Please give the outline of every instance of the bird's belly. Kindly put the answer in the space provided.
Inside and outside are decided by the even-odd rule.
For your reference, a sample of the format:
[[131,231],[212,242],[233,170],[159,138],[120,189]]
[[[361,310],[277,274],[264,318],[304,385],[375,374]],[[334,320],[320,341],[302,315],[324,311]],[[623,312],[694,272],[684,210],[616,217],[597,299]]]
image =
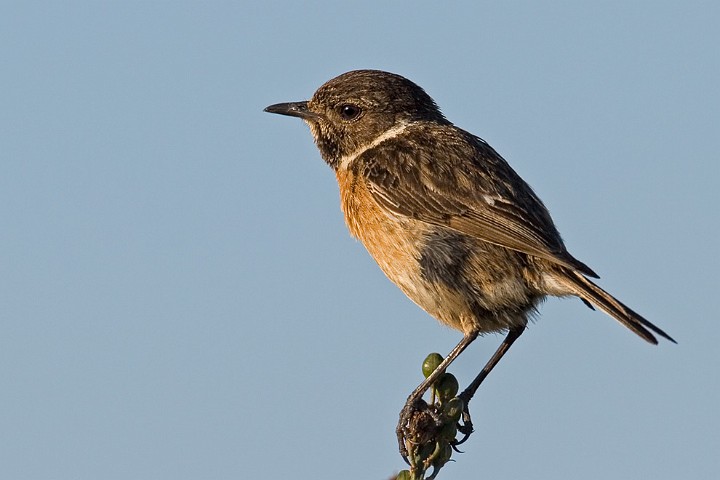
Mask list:
[[344,185],[338,173],[341,195],[341,204],[350,233],[360,240],[388,278],[392,281],[414,302],[441,322],[464,333],[498,331],[527,323],[527,316],[540,299],[528,285],[517,253],[461,234],[452,230],[404,217],[395,216],[380,207],[363,184],[346,175]]

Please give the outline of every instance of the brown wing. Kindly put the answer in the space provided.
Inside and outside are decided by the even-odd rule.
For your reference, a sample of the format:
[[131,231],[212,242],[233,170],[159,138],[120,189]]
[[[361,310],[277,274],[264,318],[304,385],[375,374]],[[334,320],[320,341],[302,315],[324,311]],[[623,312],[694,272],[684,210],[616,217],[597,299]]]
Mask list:
[[410,131],[365,152],[359,165],[363,166],[361,173],[368,179],[371,192],[378,203],[394,214],[409,217],[432,224],[446,226],[468,235],[514,250],[545,259],[593,277],[598,277],[592,270],[567,252],[546,208],[532,190],[505,161],[501,156],[482,140],[452,126],[431,126],[432,134]]

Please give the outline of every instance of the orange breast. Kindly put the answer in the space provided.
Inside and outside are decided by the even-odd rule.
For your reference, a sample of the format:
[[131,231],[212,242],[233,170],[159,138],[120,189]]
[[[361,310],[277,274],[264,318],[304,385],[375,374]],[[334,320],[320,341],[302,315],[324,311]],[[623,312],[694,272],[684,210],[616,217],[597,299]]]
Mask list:
[[394,217],[382,209],[373,198],[363,178],[347,172],[336,172],[340,192],[341,208],[344,214],[347,225],[352,235],[360,240],[386,273],[392,277],[406,275],[408,270],[416,269],[415,265],[423,233],[421,225],[413,225],[411,220]]
[[393,282],[412,300],[430,314],[448,326],[466,332],[474,323],[467,300],[458,292],[450,290],[443,285],[427,281],[422,275],[419,260],[430,227],[426,224],[412,219],[395,216],[381,208],[374,199],[363,178],[347,171],[336,173],[340,190],[341,206],[348,227],[352,235],[361,241],[386,275]]

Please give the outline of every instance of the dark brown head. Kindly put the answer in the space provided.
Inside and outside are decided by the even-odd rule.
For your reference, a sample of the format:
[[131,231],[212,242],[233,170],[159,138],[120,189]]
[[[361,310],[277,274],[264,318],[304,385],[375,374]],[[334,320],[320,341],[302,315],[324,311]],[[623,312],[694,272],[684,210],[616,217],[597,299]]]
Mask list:
[[323,158],[332,168],[337,169],[341,158],[351,154],[370,144],[391,129],[420,120],[429,122],[448,123],[431,97],[420,87],[402,76],[377,70],[358,70],[345,73],[329,81],[320,87],[309,101],[278,104],[267,107],[264,111],[302,118],[309,126]]

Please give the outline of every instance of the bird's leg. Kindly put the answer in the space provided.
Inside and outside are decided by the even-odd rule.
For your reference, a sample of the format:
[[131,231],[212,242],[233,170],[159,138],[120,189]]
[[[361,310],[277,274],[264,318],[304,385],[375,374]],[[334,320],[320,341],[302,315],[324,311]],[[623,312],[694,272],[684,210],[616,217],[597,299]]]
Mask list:
[[511,328],[504,340],[491,358],[476,377],[469,385],[459,396],[463,400],[464,408],[462,417],[463,419],[463,424],[458,426],[458,431],[464,435],[462,439],[456,442],[455,446],[464,443],[469,437],[473,431],[473,427],[468,406],[470,401],[483,381],[513,344],[525,330],[525,326]]
[[410,440],[419,432],[414,432],[411,426],[417,424],[411,421],[416,413],[427,409],[427,404],[422,400],[422,396],[431,386],[444,372],[451,363],[477,338],[478,334],[476,331],[465,335],[462,339],[444,359],[438,366],[410,395],[400,413],[400,418],[396,430],[400,453],[404,460],[409,463],[407,457],[408,449],[407,451],[406,440]]

